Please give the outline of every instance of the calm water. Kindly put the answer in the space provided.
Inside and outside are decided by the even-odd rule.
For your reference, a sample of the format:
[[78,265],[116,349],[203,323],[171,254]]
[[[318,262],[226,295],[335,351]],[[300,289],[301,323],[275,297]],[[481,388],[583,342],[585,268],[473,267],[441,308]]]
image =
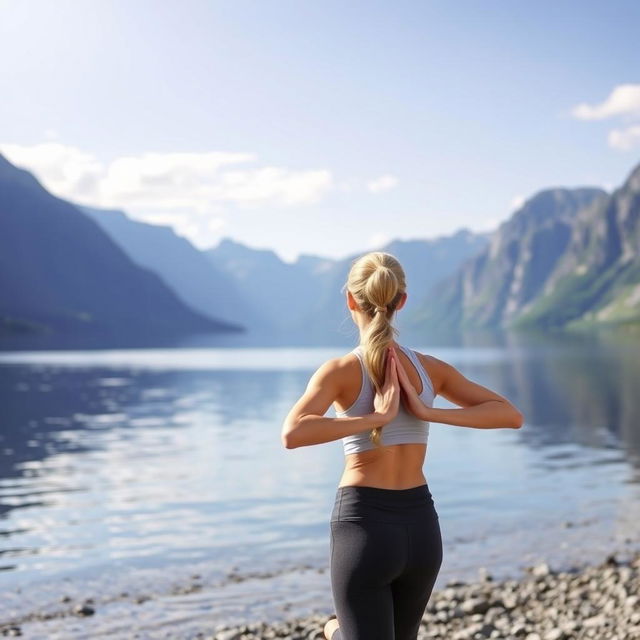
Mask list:
[[[158,597],[149,606],[155,620],[214,614],[218,622],[286,613],[287,608],[331,611],[328,566],[328,523],[344,459],[340,441],[286,451],[279,440],[283,419],[319,364],[352,348],[230,348],[63,352],[0,353],[0,590],[0,620],[57,602],[63,594],[108,598],[152,590]],[[639,544],[640,498],[640,341],[604,335],[581,339],[503,339],[499,344],[446,346],[400,341],[452,363],[470,378],[509,397],[527,418],[522,430],[482,430],[432,423],[425,471],[440,518],[446,555],[436,588],[450,579],[475,577],[481,565],[497,576],[520,573],[523,567],[543,559],[565,565],[605,556],[611,548]],[[169,597],[172,589],[198,579],[204,588],[190,595]],[[102,619],[103,628],[123,613]],[[228,579],[231,571],[241,576],[241,581]],[[439,397],[437,407],[452,406]]]

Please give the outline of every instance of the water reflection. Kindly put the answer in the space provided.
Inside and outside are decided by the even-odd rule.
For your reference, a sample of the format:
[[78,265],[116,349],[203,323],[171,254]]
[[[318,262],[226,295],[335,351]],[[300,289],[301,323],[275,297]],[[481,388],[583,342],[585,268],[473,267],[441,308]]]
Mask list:
[[[85,567],[161,567],[191,561],[269,566],[280,561],[326,557],[328,520],[343,458],[340,442],[288,451],[280,444],[281,422],[294,401],[303,391],[313,370],[323,361],[348,348],[253,348],[21,353],[0,353],[0,404],[3,408],[0,438],[0,563],[5,581],[65,574]],[[417,337],[403,342],[454,364],[467,376],[509,397],[527,418],[523,429],[486,431],[433,424],[425,470],[438,507],[450,549],[465,547],[451,562],[474,564],[475,545],[494,539],[505,559],[533,517],[553,527],[567,520],[620,519],[621,504],[638,496],[627,489],[639,481],[640,439],[637,385],[639,362],[637,342],[605,336],[561,337],[486,336],[467,338],[463,345],[431,345]],[[451,406],[440,397],[435,406]]]

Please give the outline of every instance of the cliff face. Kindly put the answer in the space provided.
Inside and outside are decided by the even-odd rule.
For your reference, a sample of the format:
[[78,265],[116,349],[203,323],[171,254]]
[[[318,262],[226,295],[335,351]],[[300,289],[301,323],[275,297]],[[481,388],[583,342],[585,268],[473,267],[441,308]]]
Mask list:
[[612,323],[640,321],[640,165],[631,172],[626,181],[607,198],[599,199],[581,211],[576,219],[568,247],[546,285],[543,294],[520,320],[520,325],[531,324],[547,326],[581,325],[595,323]]
[[569,189],[555,188],[539,192],[530,199],[494,232],[486,249],[462,265],[451,277],[439,282],[431,292],[429,299],[415,315],[411,324],[440,328],[455,326],[459,328],[482,327],[505,327],[510,325],[526,312],[543,292],[549,280],[569,247],[575,222],[582,210],[607,201],[606,191],[594,188]]

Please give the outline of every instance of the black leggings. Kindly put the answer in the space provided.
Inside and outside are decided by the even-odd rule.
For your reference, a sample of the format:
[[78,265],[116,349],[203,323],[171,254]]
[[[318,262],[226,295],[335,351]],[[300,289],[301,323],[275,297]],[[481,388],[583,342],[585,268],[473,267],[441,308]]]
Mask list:
[[410,489],[388,489],[365,486],[348,486],[338,487],[330,524],[330,571],[334,606],[340,627],[332,636],[331,640],[416,640],[420,624],[442,562],[442,542],[439,520],[428,485],[424,484]]

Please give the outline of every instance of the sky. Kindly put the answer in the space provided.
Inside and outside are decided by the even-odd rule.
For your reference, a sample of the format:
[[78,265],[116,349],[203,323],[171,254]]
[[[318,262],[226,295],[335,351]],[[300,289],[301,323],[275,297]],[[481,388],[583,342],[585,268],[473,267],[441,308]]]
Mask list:
[[16,165],[31,170],[49,191],[74,203],[123,210],[133,219],[169,226],[202,250],[227,237],[255,248],[270,248],[288,262],[305,253],[338,258],[379,248],[392,239],[436,238],[466,228],[477,232],[494,229],[537,191],[551,187],[599,186],[612,191],[640,160],[640,3],[634,1],[508,1],[348,0],[161,0],[0,0],[0,152]]

